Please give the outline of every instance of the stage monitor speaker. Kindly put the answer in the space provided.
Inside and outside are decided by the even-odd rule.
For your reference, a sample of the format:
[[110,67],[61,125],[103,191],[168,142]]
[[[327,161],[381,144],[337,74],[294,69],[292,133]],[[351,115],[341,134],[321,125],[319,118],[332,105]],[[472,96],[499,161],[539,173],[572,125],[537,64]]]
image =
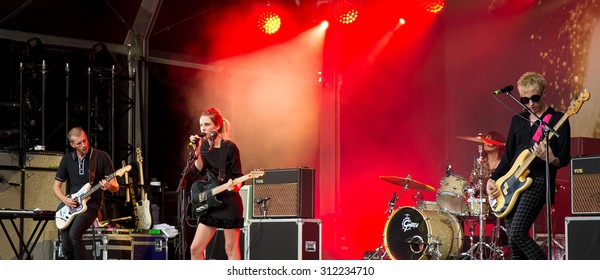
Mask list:
[[566,248],[565,246],[567,260],[600,260],[600,217],[565,217],[565,224],[566,232],[565,236]]
[[[302,168],[277,169],[265,170],[264,176],[253,179],[252,196],[253,209],[252,218],[314,218],[314,186],[315,174],[313,169],[301,167]],[[260,203],[261,199],[265,202]]]
[[600,156],[595,156],[591,157],[585,157],[573,158],[571,161],[571,206],[573,214],[600,214]]

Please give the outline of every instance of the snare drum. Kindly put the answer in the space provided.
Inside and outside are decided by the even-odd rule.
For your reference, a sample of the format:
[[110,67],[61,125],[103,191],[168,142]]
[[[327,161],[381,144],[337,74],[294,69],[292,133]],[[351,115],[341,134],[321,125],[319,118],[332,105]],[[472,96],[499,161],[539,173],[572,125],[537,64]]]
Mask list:
[[462,177],[454,175],[445,176],[441,181],[439,189],[436,196],[436,200],[443,210],[447,211],[453,214],[460,215],[466,212],[468,206],[464,196],[464,190],[468,185],[466,180]]
[[416,208],[420,210],[441,211],[441,209],[438,203],[434,201],[428,201],[420,200],[416,202]]
[[[490,212],[490,207],[485,198],[469,198],[468,201],[468,211],[469,215],[474,216],[479,216],[483,211],[484,216],[488,216]],[[481,201],[481,206],[482,212],[480,210],[480,203]]]
[[426,210],[421,210],[410,207],[401,207],[394,211],[386,223],[384,231],[384,245],[391,259],[407,260],[450,259],[454,259],[460,254],[463,243],[463,237],[462,224],[458,222],[455,216],[446,212],[442,212]]

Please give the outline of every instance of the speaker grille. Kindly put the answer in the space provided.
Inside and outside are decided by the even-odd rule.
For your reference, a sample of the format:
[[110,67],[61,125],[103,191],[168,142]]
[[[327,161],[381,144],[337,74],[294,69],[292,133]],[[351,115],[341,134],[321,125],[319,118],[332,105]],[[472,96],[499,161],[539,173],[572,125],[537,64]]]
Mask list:
[[[297,217],[299,208],[298,203],[298,183],[286,183],[284,184],[258,184],[254,186],[254,199],[263,198],[270,198],[266,203],[266,213],[267,217]],[[254,203],[253,217],[263,217],[263,210],[260,203]]]
[[600,174],[586,174],[584,175],[574,175],[572,179],[573,188],[572,191],[572,213],[600,213]]

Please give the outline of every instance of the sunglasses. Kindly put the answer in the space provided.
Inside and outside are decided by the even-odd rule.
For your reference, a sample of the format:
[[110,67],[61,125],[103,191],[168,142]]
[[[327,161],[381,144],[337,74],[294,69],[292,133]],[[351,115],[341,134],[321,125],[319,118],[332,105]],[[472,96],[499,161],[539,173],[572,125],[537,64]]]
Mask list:
[[530,100],[534,102],[536,102],[540,101],[541,97],[541,94],[537,94],[539,95],[534,95],[530,97],[522,97],[520,98],[520,102],[523,104],[528,104]]

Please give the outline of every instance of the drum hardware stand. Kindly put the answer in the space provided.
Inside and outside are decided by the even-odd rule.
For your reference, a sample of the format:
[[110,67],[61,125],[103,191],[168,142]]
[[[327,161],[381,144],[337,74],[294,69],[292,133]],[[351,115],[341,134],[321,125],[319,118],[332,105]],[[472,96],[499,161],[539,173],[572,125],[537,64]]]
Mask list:
[[[478,219],[475,223],[479,222],[479,241],[473,245],[473,240],[474,228],[473,223],[466,222],[469,227],[470,233],[471,248],[467,252],[462,254],[464,256],[468,256],[472,259],[484,260],[484,254],[486,247],[493,252],[493,255],[496,251],[493,247],[486,243],[485,242],[485,220],[486,222],[485,214],[483,208],[484,199],[481,197],[483,193],[482,191],[483,165],[482,167],[483,157],[483,144],[478,145],[479,158],[477,159],[476,170],[478,170],[478,177],[474,192],[469,194],[469,199],[471,202],[475,198],[475,194],[479,189],[479,194],[480,198],[477,203],[478,215]],[[477,248],[479,248],[478,254],[478,258],[474,256],[474,253]],[[481,137],[483,135],[480,133]]]
[[496,221],[496,224],[492,231],[490,235],[492,247],[497,255],[497,259],[504,259],[504,252],[499,244],[501,236],[502,231],[503,232],[508,236],[508,232],[506,228],[505,227],[501,225],[501,220],[499,217]]
[[[375,250],[375,251],[365,257],[365,259],[370,260],[382,260],[386,259],[388,254],[387,250],[385,250],[384,242],[382,242]],[[387,216],[386,220],[389,220],[391,216],[395,209],[396,204],[395,203],[404,192],[407,188],[407,186],[406,185],[403,191],[400,196],[396,196],[396,192],[394,191],[393,195],[389,202],[388,203],[388,207],[385,212]]]
[[548,253],[549,255],[549,259],[558,260],[563,259],[564,257],[565,249],[564,245],[559,242],[556,237],[555,230],[554,216],[555,210],[554,206],[552,204],[550,212],[552,216],[552,223],[553,221],[552,228],[553,228],[552,233],[552,237],[550,238],[547,237],[547,233],[545,234],[543,233],[535,234],[534,238],[535,240],[537,236],[542,237],[543,235],[546,239],[540,244],[540,247],[550,247],[550,245],[548,245],[548,241],[552,239],[552,245],[556,248],[551,252],[553,253]]

